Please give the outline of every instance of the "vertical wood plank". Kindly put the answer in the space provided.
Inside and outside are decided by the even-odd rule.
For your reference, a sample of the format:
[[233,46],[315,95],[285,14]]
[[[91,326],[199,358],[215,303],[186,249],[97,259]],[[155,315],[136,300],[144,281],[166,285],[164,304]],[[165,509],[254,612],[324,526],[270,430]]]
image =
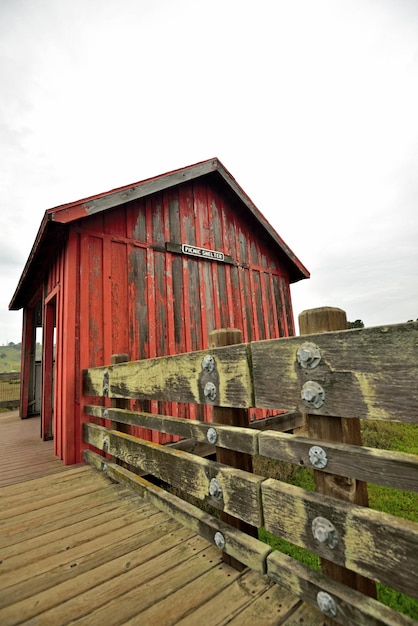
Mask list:
[[275,308],[277,315],[278,333],[278,337],[282,337],[286,336],[285,326],[284,321],[285,317],[284,310],[284,296],[282,292],[281,280],[280,276],[276,275],[272,275],[273,288],[274,292],[275,302]]
[[279,311],[277,305],[276,296],[274,288],[273,274],[271,273],[265,276],[266,287],[270,295],[269,296],[270,300],[272,303],[271,309],[272,321],[272,326],[270,329],[269,338],[273,338],[280,337],[279,322]]
[[[148,321],[149,319],[148,329],[149,351],[148,358],[153,358],[157,356],[157,334],[156,289],[155,264],[155,251],[148,247],[147,252],[147,269],[146,273],[147,291],[143,296],[147,299],[148,313]],[[158,401],[150,400],[150,413],[158,413]],[[151,440],[158,444],[159,441],[158,433],[155,431],[151,431]],[[147,205],[147,216],[149,214]]]
[[112,354],[113,325],[114,321],[112,313],[113,313],[112,288],[113,277],[112,272],[112,243],[108,237],[103,237],[103,252],[102,271],[103,285],[102,289],[103,297],[102,303],[103,311],[103,364],[108,363]]
[[[201,181],[193,183],[193,191],[194,209],[196,228],[196,245],[199,247],[207,247],[206,242],[208,235],[207,200],[206,186]],[[200,346],[205,347],[208,336],[207,308],[205,296],[205,280],[204,263],[198,263],[198,286],[201,324],[200,327]]]
[[[355,419],[348,419],[313,415],[307,414],[306,419],[309,437],[351,444],[361,445],[360,421]],[[315,488],[317,492],[322,494],[367,507],[368,503],[367,484],[355,479],[344,478],[319,471],[314,471]],[[303,311],[299,316],[300,335],[347,329],[346,313],[341,309],[330,307],[322,307],[317,309]],[[376,598],[376,587],[374,582],[347,569],[330,562],[325,559],[321,559],[324,574],[369,596]],[[329,624],[335,623],[332,619]]]
[[123,205],[118,207],[111,210],[105,211],[103,214],[103,219],[104,233],[114,236],[126,237],[127,233],[126,227],[127,223],[126,214],[126,206]]
[[127,269],[128,265],[127,252],[127,244],[113,241],[111,243],[111,295],[111,313],[112,353],[121,353],[129,350],[128,323],[121,324],[120,320],[124,318],[129,310],[128,299],[128,290]]
[[102,299],[99,305],[102,309],[103,329],[103,358],[102,365],[109,363],[111,356],[114,351],[113,344],[112,309],[113,268],[112,257],[112,244],[109,237],[103,237],[102,244]]
[[[73,352],[75,359],[79,361],[74,366],[77,378],[76,383],[76,410],[78,414],[78,427],[81,434],[81,422],[85,419],[80,409],[80,395],[82,391],[82,380],[79,373],[84,369],[95,365],[90,345],[91,287],[90,274],[91,270],[90,261],[90,235],[83,232],[78,235],[77,257],[79,257],[78,266],[74,269],[71,264],[75,262],[74,255],[75,251],[70,252],[70,247],[68,245],[64,278],[65,282],[64,327],[66,331],[65,341],[66,345],[65,350],[66,358],[70,364],[69,354]],[[64,386],[66,390],[63,401],[67,402],[67,393],[70,394],[70,376],[64,376]],[[63,417],[63,446],[66,442],[65,424],[67,410]],[[86,446],[80,435],[80,453]],[[74,328],[75,332],[73,337],[68,330],[73,328],[72,324],[76,324],[78,319],[78,323]],[[75,293],[79,294],[76,304],[71,301]],[[73,270],[77,272],[78,280],[74,283]],[[78,291],[70,292],[71,287],[75,288],[76,284]],[[73,311],[74,304],[76,305]]]
[[[69,237],[65,259],[64,274],[64,282],[66,286],[67,302],[63,304],[63,324],[65,344],[63,350],[68,366],[63,373],[63,396],[62,400],[64,409],[62,420],[62,428],[67,430],[71,422],[74,434],[74,461],[81,462],[84,445],[82,439],[82,412],[81,403],[82,391],[81,342],[80,336],[81,332],[81,285],[82,281],[81,262],[81,235],[77,232],[72,232]],[[65,430],[64,429],[62,435],[63,449],[65,442]]]
[[88,264],[83,267],[85,273],[83,277],[87,284],[89,289],[89,296],[86,302],[88,314],[87,328],[83,325],[83,335],[80,340],[88,342],[89,347],[90,361],[89,367],[103,365],[104,361],[104,321],[103,298],[103,286],[104,282],[103,273],[103,239],[93,236],[88,236]]
[[28,417],[29,399],[29,387],[31,379],[31,363],[33,359],[32,352],[33,337],[35,336],[35,322],[34,307],[25,307],[23,311],[22,345],[21,358],[21,377],[22,383],[20,386],[20,417],[23,419]]
[[[223,200],[218,193],[216,188],[212,188],[211,193],[212,199],[211,203],[212,213],[213,237],[213,243],[214,249],[226,253],[224,240],[225,236],[223,214],[222,208],[223,204]],[[226,268],[224,264],[213,263],[213,268],[217,275],[219,299],[218,303],[219,311],[219,327],[224,328],[229,326],[229,320],[228,301],[226,279]]]
[[[232,259],[236,260],[235,240],[235,217],[233,213],[228,214],[225,201],[222,201],[221,206],[221,215],[223,235],[223,249],[225,254],[229,255]],[[225,267],[226,281],[226,288],[227,292],[226,296],[226,300],[228,316],[228,321],[226,326],[233,327],[238,327],[239,320],[235,321],[235,310],[236,304],[233,293],[233,280],[235,276],[233,270],[237,269],[234,266],[228,265]]]
[[282,291],[284,298],[284,305],[285,319],[286,325],[285,336],[293,336],[295,333],[295,328],[293,315],[293,311],[291,303],[291,299],[289,279],[281,276],[281,285]]
[[257,341],[263,338],[260,333],[259,316],[259,309],[260,303],[257,297],[256,278],[258,263],[258,257],[254,242],[252,233],[247,230],[247,243],[249,263],[249,284],[250,292],[248,301],[249,311],[249,316],[251,323],[251,333],[252,339],[249,341]]
[[245,267],[240,269],[240,274],[239,272],[240,281],[241,303],[243,315],[243,325],[244,341],[248,343],[254,340],[252,317],[252,298],[250,286],[250,269]]
[[[213,414],[213,419],[215,423],[244,427],[248,427],[248,411],[243,409],[234,409],[222,407],[214,407]],[[235,468],[244,470],[249,472],[253,472],[252,459],[251,455],[235,451],[217,447],[216,452],[217,461]],[[220,347],[229,345],[242,343],[242,332],[238,329],[231,328],[212,331],[209,336],[209,347]],[[258,529],[251,525],[221,511],[221,520],[251,536],[258,537]],[[240,571],[244,569],[244,565],[229,555],[223,553],[223,560],[227,563]]]
[[63,402],[63,391],[62,387],[63,383],[63,339],[64,335],[63,328],[63,310],[64,260],[64,252],[62,251],[59,256],[58,265],[58,273],[57,280],[60,287],[57,292],[56,329],[56,352],[55,375],[55,403],[53,419],[54,430],[53,434],[54,444],[54,454],[61,457],[61,432],[62,416],[65,409]]
[[56,296],[54,296],[51,301],[46,304],[44,309],[43,334],[42,382],[42,397],[41,420],[42,440],[47,441],[52,439],[53,394],[54,346],[54,333],[56,305]]
[[[109,401],[112,408],[129,409],[130,407],[130,403],[129,399],[119,398],[113,398]],[[111,429],[130,434],[130,424],[123,424],[116,421],[110,420]],[[125,353],[111,355],[110,361],[112,365],[129,361],[129,355]],[[122,466],[128,469],[132,469],[127,463],[117,458],[113,458],[113,461],[117,464]]]
[[243,323],[243,315],[241,303],[241,293],[239,281],[239,276],[240,268],[235,266],[231,266],[230,269],[231,302],[231,325],[242,330],[244,326]]
[[270,282],[269,280],[270,276],[264,272],[260,272],[260,277],[261,299],[262,304],[261,309],[263,317],[264,327],[264,335],[265,339],[269,339],[275,337],[274,332],[274,316],[273,311],[274,307],[271,306],[273,302],[272,297],[270,290]]

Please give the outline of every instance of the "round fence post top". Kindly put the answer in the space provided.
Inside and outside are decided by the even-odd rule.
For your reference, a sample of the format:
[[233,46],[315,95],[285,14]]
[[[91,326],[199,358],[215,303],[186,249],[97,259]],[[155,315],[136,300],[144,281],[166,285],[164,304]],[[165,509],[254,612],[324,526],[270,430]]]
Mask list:
[[129,355],[126,353],[119,353],[115,354],[111,354],[111,364],[117,364],[130,361],[129,360]]
[[236,344],[242,343],[243,339],[243,335],[241,330],[236,328],[224,328],[222,329],[214,330],[209,333],[209,348],[217,347],[221,347]]
[[306,335],[330,331],[344,330],[348,327],[346,312],[340,308],[332,307],[320,307],[318,308],[306,310],[300,313],[298,318],[300,331],[300,335]]

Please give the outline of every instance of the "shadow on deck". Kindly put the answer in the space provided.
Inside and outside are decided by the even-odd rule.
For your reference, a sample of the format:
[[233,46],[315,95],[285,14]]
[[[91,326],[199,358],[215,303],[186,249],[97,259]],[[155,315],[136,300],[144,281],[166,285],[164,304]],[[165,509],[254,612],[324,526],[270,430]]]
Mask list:
[[223,624],[260,626],[300,624],[315,626],[323,623],[322,615],[263,576],[249,570],[240,573],[222,562],[221,553],[207,542],[121,485],[112,483],[102,474],[87,466],[65,467],[53,455],[52,442],[40,442],[36,420],[19,420],[16,414],[2,414],[0,418],[0,436],[5,453],[0,460],[2,483],[0,491],[0,622],[3,626],[22,623],[59,626],[70,623],[99,625],[122,624],[161,626],[176,624],[194,626],[201,622],[208,625]]

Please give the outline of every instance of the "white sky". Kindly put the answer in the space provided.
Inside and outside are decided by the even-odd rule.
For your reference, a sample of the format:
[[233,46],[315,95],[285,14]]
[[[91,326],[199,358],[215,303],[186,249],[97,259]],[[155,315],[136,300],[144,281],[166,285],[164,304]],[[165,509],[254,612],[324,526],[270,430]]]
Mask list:
[[106,0],[0,0],[0,343],[21,340],[21,314],[7,310],[46,209],[216,156],[221,160],[313,276],[292,287],[295,318],[304,309],[327,305],[344,308],[350,320],[361,318],[367,326],[418,319],[418,174],[418,4],[417,0]]

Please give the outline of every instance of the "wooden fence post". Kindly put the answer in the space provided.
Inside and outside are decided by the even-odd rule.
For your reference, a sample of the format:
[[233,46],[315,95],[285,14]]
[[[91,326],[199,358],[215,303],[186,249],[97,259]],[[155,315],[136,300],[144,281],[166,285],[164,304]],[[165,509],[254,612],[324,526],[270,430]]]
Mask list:
[[[213,421],[216,423],[241,427],[248,427],[249,424],[248,413],[247,409],[241,409],[222,407],[214,407],[213,416]],[[216,457],[217,461],[232,467],[250,472],[253,471],[252,459],[251,455],[236,451],[217,447],[216,450]],[[243,339],[242,335],[242,331],[238,329],[229,328],[211,331],[209,335],[209,347],[220,347],[242,343]],[[255,527],[224,512],[221,512],[221,520],[253,537],[258,537],[258,529]],[[223,561],[242,572],[245,567],[242,563],[223,552]]]
[[[358,445],[362,445],[360,420],[307,414],[306,419],[308,436],[319,439]],[[315,487],[317,492],[363,506],[368,507],[367,483],[358,480],[329,474],[325,472],[314,470]],[[300,334],[303,335],[348,329],[346,314],[342,309],[330,307],[322,307],[315,309],[304,311],[299,315]],[[322,570],[324,574],[371,597],[376,598],[376,587],[375,582],[343,567],[321,558]]]
[[[130,403],[129,399],[121,398],[111,398],[110,402],[112,408],[129,409],[130,407]],[[130,433],[130,425],[111,420],[111,428],[120,432]],[[111,363],[112,365],[130,361],[129,360],[129,355],[125,353],[111,355]],[[130,465],[121,460],[116,458],[114,460],[117,464],[129,469]]]

